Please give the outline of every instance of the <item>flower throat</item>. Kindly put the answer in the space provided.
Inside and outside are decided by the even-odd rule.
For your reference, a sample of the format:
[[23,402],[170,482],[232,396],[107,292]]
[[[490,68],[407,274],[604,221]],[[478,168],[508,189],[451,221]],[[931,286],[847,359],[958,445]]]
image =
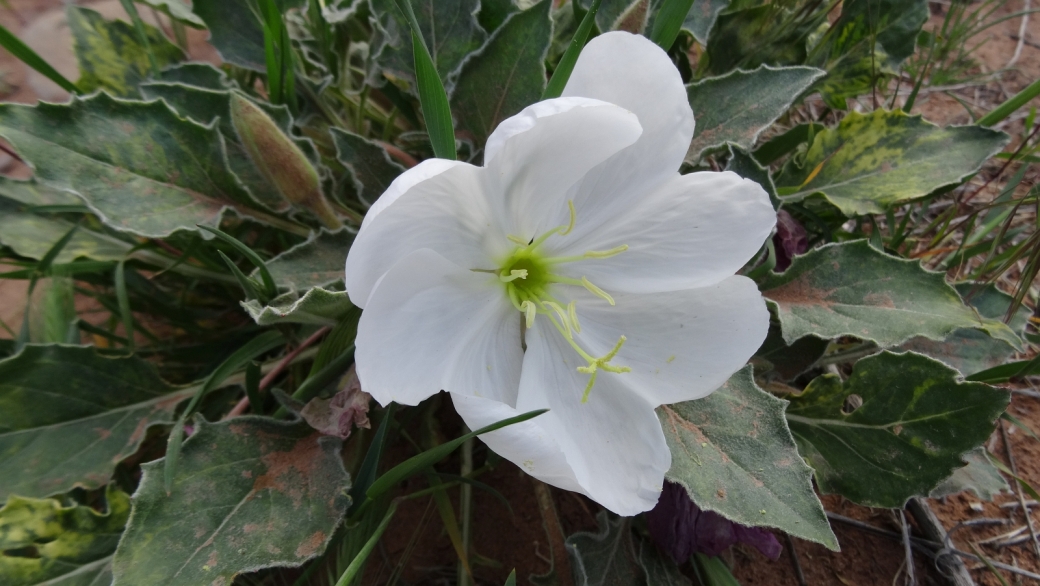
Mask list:
[[549,257],[539,250],[541,245],[553,235],[565,236],[573,230],[577,218],[573,202],[569,201],[569,224],[552,229],[529,241],[513,236],[507,238],[517,246],[495,272],[504,286],[511,302],[516,309],[525,315],[526,328],[532,327],[536,316],[541,314],[546,316],[574,350],[586,361],[588,365],[576,368],[579,372],[591,375],[580,402],[586,403],[600,370],[617,373],[631,372],[631,367],[613,365],[612,361],[626,340],[626,336],[621,335],[612,350],[600,357],[593,357],[575,341],[573,335],[581,331],[576,309],[576,304],[573,300],[565,306],[552,296],[549,289],[552,284],[580,286],[614,306],[614,298],[584,277],[577,279],[554,274],[553,270],[556,265],[594,258],[609,258],[628,250],[626,244],[606,251],[589,251],[581,255],[573,256]]

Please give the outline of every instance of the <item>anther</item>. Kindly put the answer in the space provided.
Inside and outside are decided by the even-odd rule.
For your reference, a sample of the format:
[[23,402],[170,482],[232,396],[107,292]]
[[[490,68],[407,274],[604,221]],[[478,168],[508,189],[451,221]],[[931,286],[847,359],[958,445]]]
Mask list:
[[576,303],[573,299],[568,305],[568,313],[570,318],[571,324],[573,328],[576,333],[580,333],[581,329],[576,312]]
[[611,306],[615,305],[614,299],[607,293],[592,283],[584,276],[581,279],[582,285],[590,292],[606,300]]
[[543,304],[554,311],[566,329],[566,335],[569,340],[572,336],[572,326],[569,317],[568,312],[563,309],[558,303],[551,301],[544,301]]
[[586,258],[609,258],[622,253],[628,250],[629,246],[626,244],[604,251],[586,251],[583,256]]
[[513,235],[507,235],[507,239],[516,244],[522,247],[528,247],[529,241]]
[[561,231],[559,233],[561,236],[569,234],[573,229],[575,225],[576,221],[576,211],[572,200],[568,200],[569,214],[569,222],[567,226]]
[[533,326],[537,312],[536,306],[530,300],[526,300],[521,303],[520,308],[525,315],[525,320],[526,326],[529,330]]

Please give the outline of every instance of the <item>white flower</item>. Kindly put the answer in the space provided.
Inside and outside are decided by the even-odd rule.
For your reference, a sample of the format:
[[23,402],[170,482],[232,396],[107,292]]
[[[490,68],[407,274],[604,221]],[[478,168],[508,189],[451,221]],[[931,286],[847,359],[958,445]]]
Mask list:
[[386,406],[390,401],[412,405],[444,389],[469,427],[475,429],[533,409],[550,408],[543,416],[481,436],[493,450],[549,484],[585,494],[617,514],[630,515],[652,508],[657,501],[671,457],[654,407],[704,397],[724,383],[758,348],[768,330],[768,311],[753,281],[733,274],[757,252],[775,224],[775,213],[761,186],[730,173],[677,173],[693,136],[694,120],[679,73],[663,51],[643,37],[613,31],[595,38],[585,47],[561,98],[539,102],[501,123],[486,143],[484,167],[437,159],[424,161],[396,179],[367,214],[346,261],[346,285],[353,302],[364,309],[357,334],[356,369],[365,390]]

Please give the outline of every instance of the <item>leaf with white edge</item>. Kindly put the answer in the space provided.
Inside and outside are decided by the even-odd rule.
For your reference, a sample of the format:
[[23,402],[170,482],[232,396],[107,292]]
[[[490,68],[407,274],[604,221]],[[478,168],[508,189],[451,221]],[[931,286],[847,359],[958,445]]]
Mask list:
[[569,536],[565,541],[571,563],[574,583],[580,586],[643,586],[649,584],[655,586],[690,586],[691,582],[681,573],[675,563],[650,542],[633,532],[630,519],[623,517],[613,517],[601,510],[597,516],[598,533],[580,532]]
[[327,286],[342,280],[346,257],[355,235],[345,229],[333,233],[323,229],[308,240],[290,249],[267,261],[267,266],[276,283],[280,287],[304,291],[313,287]]
[[834,128],[818,133],[806,154],[802,166],[789,163],[775,180],[784,201],[800,201],[812,195],[820,195],[848,216],[882,213],[891,206],[924,197],[943,188],[956,185],[979,170],[984,163],[1006,145],[1009,139],[1007,134],[978,126],[938,127],[917,116],[910,116],[900,111],[879,110],[866,114],[851,112]]
[[[62,239],[75,225],[66,221],[9,208],[0,202],[0,243],[10,248],[20,256],[36,259],[42,259],[56,242]],[[80,227],[54,259],[55,264],[68,263],[77,258],[87,258],[104,261],[120,261],[127,257],[134,245],[108,235]]]
[[272,300],[265,306],[255,299],[241,302],[242,307],[246,310],[258,325],[263,326],[286,323],[296,323],[333,326],[354,307],[345,291],[331,291],[318,287],[310,288],[302,297],[294,291],[282,295]]
[[[216,121],[216,126],[225,143],[229,168],[251,194],[267,209],[278,212],[284,212],[290,208],[290,202],[283,197],[276,187],[254,164],[233,125],[230,110],[232,92],[227,90],[212,90],[195,87],[181,83],[160,83],[144,83],[140,87],[141,94],[147,99],[162,99],[181,115],[201,124],[209,125]],[[290,114],[285,106],[272,106],[265,103],[260,107],[269,114],[283,132],[290,133],[292,125]]]
[[749,526],[769,526],[837,550],[838,544],[811,484],[812,471],[801,458],[784,418],[787,402],[762,391],[754,382],[752,368],[748,366],[734,374],[721,388],[703,399],[658,407],[657,411],[672,455],[672,465],[665,478],[683,486],[696,504],[703,509],[713,511],[728,519]]
[[332,128],[331,132],[336,149],[337,158],[350,172],[357,195],[361,201],[369,205],[373,204],[396,177],[405,171],[404,167],[391,160],[385,148],[376,143],[361,136],[338,128]]
[[763,65],[752,71],[735,70],[723,76],[704,79],[686,86],[688,97],[696,119],[696,128],[686,161],[694,165],[706,150],[732,143],[746,150],[751,148],[761,133],[787,111],[798,98],[827,72],[818,69],[799,66],[775,68]]
[[192,8],[182,0],[141,0],[146,4],[166,14],[172,18],[184,24],[197,28],[205,28],[205,23],[197,15],[192,12]]
[[32,181],[22,181],[0,176],[0,197],[31,206],[48,206],[52,205],[69,206],[75,206],[82,205],[82,200],[74,194]]
[[163,489],[163,462],[144,463],[141,484],[135,494],[129,524],[114,556],[114,586],[156,584],[168,586],[229,586],[238,574],[276,566],[297,567],[323,552],[349,506],[349,477],[340,458],[341,439],[320,435],[303,422],[289,423],[249,416],[211,424],[197,416],[195,433],[184,442],[171,495]]
[[[248,0],[192,0],[192,10],[197,17],[204,22],[210,33],[209,41],[218,51],[223,61],[248,69],[262,73],[266,73],[263,31],[261,27],[261,18],[255,3]],[[300,6],[304,0],[276,0],[276,4],[283,13],[287,8]]]
[[[0,510],[0,582],[7,586],[81,586],[109,584],[111,580],[109,566],[110,561],[130,512],[130,499],[128,495],[110,486],[106,492],[107,510],[102,513],[90,507],[78,505],[66,506],[54,499],[39,499],[11,496]],[[15,552],[31,547],[37,554],[32,556],[19,555]]]
[[768,168],[759,163],[751,154],[737,146],[730,144],[728,148],[730,156],[725,170],[734,172],[742,177],[757,182],[767,193],[774,208],[779,209],[780,203],[772,177]]
[[[965,376],[1004,364],[1021,346],[1012,344],[1009,340],[995,338],[977,330],[969,329],[959,329],[942,341],[936,341],[921,337],[913,338],[900,347],[905,350],[910,350],[930,356],[958,369]],[[992,285],[976,285],[969,283],[961,283],[954,286],[962,298],[979,312],[982,317],[994,320],[1002,320],[1012,302],[1012,297],[1000,291]],[[1016,335],[1022,333],[1031,313],[1028,308],[1020,306],[1008,325]]]
[[991,463],[984,447],[979,447],[963,455],[963,459],[966,465],[958,469],[948,478],[930,492],[929,498],[940,498],[969,490],[982,500],[993,501],[996,496],[1004,492],[1010,492],[1010,487],[1007,481],[997,468]]
[[206,89],[219,90],[228,89],[235,85],[223,71],[208,63],[200,62],[189,62],[175,65],[166,68],[161,71],[156,81],[172,83],[180,83]]
[[[438,0],[422,2],[413,2],[414,12],[434,65],[449,96],[460,67],[470,54],[480,48],[487,38],[487,34],[477,20],[476,15],[480,9],[480,0]],[[398,85],[414,88],[415,78],[414,61],[410,29],[407,21],[397,5],[397,0],[371,0],[372,11],[378,30],[372,50],[372,56],[382,76]]]
[[[151,75],[151,66],[147,50],[141,45],[135,26],[120,20],[106,20],[98,13],[89,9],[70,5],[67,10],[68,25],[72,33],[81,75],[77,85],[84,93],[103,90],[120,97],[136,97],[137,85]],[[181,49],[166,39],[162,32],[152,26],[142,23],[152,51],[160,68],[184,60],[185,56]]]
[[161,238],[180,230],[195,230],[197,224],[217,226],[226,210],[232,208],[241,214],[262,221],[270,217],[249,207],[252,199],[228,168],[224,144],[218,131],[182,118],[161,101],[149,102],[125,101],[101,93],[85,98],[74,98],[67,104],[41,103],[35,107],[12,104],[0,104],[0,132],[34,168],[37,179],[57,188],[77,193],[106,224],[117,230],[147,237]]
[[[910,497],[926,495],[963,465],[962,456],[987,440],[994,430],[994,422],[1009,404],[1009,393],[982,383],[959,382],[960,373],[933,359],[914,353],[897,354],[885,351],[858,361],[847,381],[830,374],[815,378],[800,395],[792,396],[787,411],[787,419],[802,455],[814,469],[818,487],[822,493],[837,493],[861,505],[888,508],[901,508]],[[858,401],[848,400],[853,394],[863,401],[858,408],[851,409]]]
[[[596,14],[595,22],[599,31],[604,32],[619,29],[620,25],[626,20],[626,16],[631,17],[633,12],[638,9],[639,5],[644,3],[646,0],[602,0],[599,9]],[[588,10],[592,4],[592,0],[580,0],[584,12]],[[654,0],[654,4],[658,4],[660,0]],[[646,14],[642,15],[645,21]]]
[[710,32],[721,12],[730,6],[731,0],[694,0],[691,10],[683,24],[683,29],[688,30],[701,45],[706,45],[708,41]]
[[76,486],[95,488],[107,484],[117,464],[137,450],[149,426],[172,421],[172,415],[177,404],[193,393],[191,389],[178,391],[160,378],[153,365],[135,357],[107,358],[100,356],[93,347],[56,345],[27,345],[21,352],[0,362],[0,469],[19,473],[0,475],[0,499],[15,494],[32,497],[42,497],[67,491]]
[[551,0],[542,0],[539,4],[511,16],[495,33],[480,52],[466,62],[459,77],[452,100],[452,108],[459,130],[468,132],[479,147],[483,147],[488,137],[501,121],[519,112],[524,108],[539,100],[546,84],[544,60],[552,41]]
[[770,303],[775,304],[782,327],[784,340],[789,344],[810,334],[826,340],[846,335],[873,341],[884,347],[896,346],[918,335],[941,341],[959,328],[982,329],[993,337],[1013,341],[1017,336],[1002,322],[982,318],[971,308],[964,305],[956,291],[945,282],[943,274],[925,270],[919,262],[889,256],[872,248],[866,240],[826,245],[794,259],[791,266],[783,273],[770,273],[759,283],[763,294]]

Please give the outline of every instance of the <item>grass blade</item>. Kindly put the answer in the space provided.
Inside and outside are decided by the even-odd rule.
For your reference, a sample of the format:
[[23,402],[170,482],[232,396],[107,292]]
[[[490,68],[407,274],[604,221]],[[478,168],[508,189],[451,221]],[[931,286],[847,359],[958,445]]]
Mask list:
[[1040,80],[1036,80],[1031,84],[996,108],[978,120],[977,124],[984,127],[992,126],[1005,119],[1021,107],[1040,94]]
[[262,280],[266,294],[269,298],[273,298],[277,292],[277,287],[264,261],[251,249],[243,243],[233,237],[218,229],[206,226],[198,225],[199,228],[212,234],[221,240],[230,245],[245,256],[254,266],[256,266]]
[[130,17],[139,41],[144,48],[147,54],[152,72],[152,74],[157,76],[160,72],[160,68],[144,28],[144,24],[132,0],[120,0],[122,6]]
[[125,277],[125,260],[120,262],[116,265],[115,276],[115,286],[117,301],[120,312],[120,316],[124,327],[126,340],[126,346],[131,355],[134,351],[134,334],[133,319],[130,307]]
[[668,51],[674,43],[693,4],[693,0],[665,0],[655,18],[650,40],[659,45],[663,50]]
[[572,72],[579,55],[587,41],[595,20],[595,16],[601,4],[601,0],[593,0],[592,4],[582,20],[572,40],[556,68],[542,95],[543,100],[555,98],[560,96]]
[[77,94],[81,93],[77,86],[63,76],[34,51],[25,44],[6,28],[0,25],[0,45],[31,68],[43,75],[70,93]]
[[447,95],[434,63],[422,35],[422,33],[409,0],[398,0],[399,6],[409,22],[412,35],[414,66],[418,91],[421,105],[432,147],[437,158],[456,160],[457,156],[454,129]]

